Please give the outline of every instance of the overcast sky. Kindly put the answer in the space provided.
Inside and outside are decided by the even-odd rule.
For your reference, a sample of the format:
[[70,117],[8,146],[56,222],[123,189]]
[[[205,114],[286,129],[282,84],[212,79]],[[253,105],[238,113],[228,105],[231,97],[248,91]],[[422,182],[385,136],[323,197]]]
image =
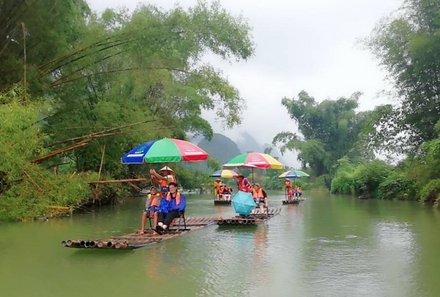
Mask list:
[[[375,57],[360,44],[359,40],[368,36],[381,18],[389,16],[401,6],[403,0],[220,0],[221,5],[235,16],[242,15],[252,29],[251,35],[256,45],[255,55],[245,62],[229,64],[211,59],[210,63],[221,69],[226,77],[240,92],[247,104],[247,110],[243,115],[243,124],[230,131],[225,131],[219,121],[215,121],[212,115],[206,114],[213,123],[214,131],[225,135],[237,141],[242,131],[247,131],[254,136],[256,140],[262,143],[270,143],[277,133],[285,130],[294,131],[295,126],[281,102],[282,97],[296,98],[300,90],[305,90],[318,101],[347,97],[358,91],[364,93],[360,100],[360,110],[370,110],[375,106],[389,102],[380,91],[391,89],[385,78],[386,73],[381,70]],[[133,10],[139,3],[156,5],[166,9],[172,8],[177,3],[184,7],[195,5],[195,0],[147,0],[87,0],[92,9],[99,12],[106,8],[120,8],[125,7]]]

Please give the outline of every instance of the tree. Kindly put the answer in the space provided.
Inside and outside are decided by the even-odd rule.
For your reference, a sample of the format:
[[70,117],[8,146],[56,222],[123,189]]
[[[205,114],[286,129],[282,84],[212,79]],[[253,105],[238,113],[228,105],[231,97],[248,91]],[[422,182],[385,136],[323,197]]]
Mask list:
[[0,18],[2,25],[0,29],[0,90],[8,90],[16,83],[23,80],[24,75],[28,76],[32,91],[39,91],[47,85],[52,69],[47,63],[57,56],[63,56],[70,51],[80,37],[85,25],[85,20],[90,14],[90,10],[86,2],[82,0],[27,0],[5,0],[0,2]]
[[304,90],[298,94],[298,99],[283,98],[282,103],[286,108],[291,118],[294,119],[301,134],[289,132],[283,132],[276,135],[273,141],[275,143],[282,143],[281,151],[283,152],[287,149],[291,150],[295,149],[299,151],[298,159],[303,163],[303,167],[309,166],[314,170],[316,175],[322,175],[331,172],[338,159],[346,155],[351,155],[353,158],[360,155],[360,151],[356,145],[360,137],[363,128],[368,118],[366,113],[356,113],[354,109],[358,107],[357,101],[360,94],[356,93],[349,98],[340,98],[334,101],[330,100],[325,100],[318,104],[312,96],[309,96]]
[[398,95],[397,99],[398,105],[384,113],[377,125],[377,132],[373,135],[380,143],[382,139],[386,141],[384,147],[391,148],[399,152],[407,153],[419,146],[422,142],[431,140],[436,138],[434,127],[440,118],[440,0],[407,0],[398,16],[384,21],[378,25],[368,42],[369,47],[376,55],[389,74],[395,86]]
[[145,140],[167,136],[184,138],[187,133],[202,134],[209,138],[213,135],[211,126],[202,116],[202,110],[215,110],[226,126],[232,127],[240,122],[240,114],[245,105],[237,90],[224,78],[219,70],[203,63],[203,55],[209,51],[225,59],[246,59],[253,53],[253,45],[248,35],[249,27],[241,18],[234,18],[215,2],[210,6],[201,1],[194,7],[186,11],[179,7],[165,13],[152,6],[141,6],[129,16],[125,11],[106,10],[101,17],[91,16],[83,37],[71,54],[53,60],[51,64],[56,70],[52,81],[55,110],[46,119],[54,142],[145,119],[148,123],[143,124],[129,134],[114,135],[111,140],[103,139],[74,152],[78,170],[97,170],[100,163],[101,151],[105,144],[107,152],[105,169],[120,173],[119,157],[124,151]]

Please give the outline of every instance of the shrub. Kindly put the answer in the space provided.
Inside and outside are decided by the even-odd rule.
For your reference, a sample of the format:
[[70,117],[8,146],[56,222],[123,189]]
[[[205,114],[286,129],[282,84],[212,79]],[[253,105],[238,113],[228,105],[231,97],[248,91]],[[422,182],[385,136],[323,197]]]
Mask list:
[[423,187],[420,193],[420,198],[422,201],[429,202],[437,204],[440,202],[440,179],[436,179],[432,180]]
[[403,200],[417,200],[417,195],[416,186],[414,181],[402,177],[391,176],[388,178],[379,185],[378,192],[378,198],[390,200],[394,199]]

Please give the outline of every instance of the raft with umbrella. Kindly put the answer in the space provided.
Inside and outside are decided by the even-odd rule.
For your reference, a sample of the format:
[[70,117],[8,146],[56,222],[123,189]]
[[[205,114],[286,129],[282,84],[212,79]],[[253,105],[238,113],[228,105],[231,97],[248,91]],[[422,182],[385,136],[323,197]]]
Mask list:
[[[282,174],[278,176],[279,178],[294,179],[308,177],[311,176],[305,172],[300,170],[296,170],[292,169],[282,173]],[[289,194],[285,193],[286,197],[286,199],[282,201],[282,204],[284,205],[295,204],[299,204],[302,200],[303,202],[304,198],[298,197],[295,198],[291,200],[288,200],[288,195]]]
[[[217,179],[215,180],[219,180],[222,178],[227,179],[231,179],[236,177],[240,174],[239,173],[233,170],[226,169],[222,169],[216,171],[209,176]],[[214,205],[230,205],[231,203],[231,194],[226,194],[220,195],[216,193],[214,194],[216,194],[214,198]]]
[[260,213],[260,209],[255,209],[255,212],[247,216],[238,215],[233,217],[227,218],[219,217],[215,221],[218,225],[225,226],[231,226],[233,225],[238,226],[253,225],[257,225],[263,223],[268,220],[277,215],[281,212],[281,208],[271,208],[266,211],[268,212]]
[[254,225],[262,223],[267,220],[280,213],[281,209],[266,209],[266,212],[261,213],[259,208],[254,208],[257,207],[251,194],[243,191],[237,191],[239,192],[233,196],[232,203],[234,209],[238,215],[231,218],[220,218],[216,220],[218,225]]

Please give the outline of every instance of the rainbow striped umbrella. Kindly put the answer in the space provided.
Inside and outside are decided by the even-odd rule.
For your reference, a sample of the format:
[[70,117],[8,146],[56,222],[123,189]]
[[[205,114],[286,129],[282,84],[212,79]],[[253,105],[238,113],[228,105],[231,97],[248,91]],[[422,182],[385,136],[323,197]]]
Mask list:
[[184,162],[205,161],[208,157],[208,153],[199,147],[187,141],[169,138],[163,138],[163,139],[146,142],[132,149],[121,158],[121,162],[124,164],[133,164],[154,163],[177,162],[186,161]]
[[300,170],[290,170],[285,172],[280,175],[279,174],[279,178],[294,178],[309,177],[310,175]]
[[241,154],[228,161],[227,163],[223,165],[223,168],[249,168],[270,169],[283,169],[284,165],[273,157],[267,154],[263,153],[253,152]]

